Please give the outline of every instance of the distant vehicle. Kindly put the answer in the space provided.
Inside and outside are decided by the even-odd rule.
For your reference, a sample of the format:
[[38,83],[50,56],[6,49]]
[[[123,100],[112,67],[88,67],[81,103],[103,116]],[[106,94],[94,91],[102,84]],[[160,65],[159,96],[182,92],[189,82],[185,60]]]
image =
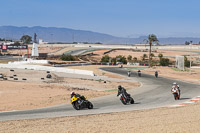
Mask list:
[[141,72],[142,71],[138,70],[138,76],[141,77]]
[[155,75],[156,79],[158,76],[158,72],[156,70]]
[[127,73],[129,78],[131,75],[131,71],[128,71]]
[[116,65],[123,65],[123,63],[121,62],[116,62]]
[[0,78],[3,78],[3,74],[0,74]]

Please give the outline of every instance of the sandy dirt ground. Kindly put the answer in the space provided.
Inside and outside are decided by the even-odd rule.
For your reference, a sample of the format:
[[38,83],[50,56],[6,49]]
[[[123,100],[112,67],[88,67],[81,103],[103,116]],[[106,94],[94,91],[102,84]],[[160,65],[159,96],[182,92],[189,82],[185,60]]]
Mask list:
[[[121,50],[117,50],[115,51],[114,51],[108,54],[108,55],[112,57],[116,57],[118,55],[122,55],[126,57],[128,57],[128,55],[131,55],[133,58],[136,57],[139,59],[141,59],[141,56],[143,56],[143,54],[147,54],[148,56],[149,52],[148,51],[146,52],[137,52],[133,51]],[[158,52],[151,52],[156,56],[158,56],[159,53],[162,53],[164,57],[165,56],[169,56],[184,55],[188,55],[190,54],[195,55],[196,53],[185,52],[181,52],[177,51],[177,52],[172,51],[160,50],[155,50]]]
[[126,133],[124,132],[133,133],[198,133],[200,130],[200,114],[198,110],[200,110],[200,102],[194,104],[183,107],[171,108],[165,108],[136,111],[107,114],[92,115],[71,117],[54,118],[48,119],[23,120],[19,121],[12,121],[0,122],[0,132],[5,133],[3,132],[10,133],[20,133],[24,132],[35,133],[35,132],[40,133],[72,133],[76,132],[85,133]]
[[87,96],[87,98],[99,97],[100,96],[107,95],[112,93],[114,92],[107,91],[87,90],[89,89],[75,87],[71,87],[63,85],[56,84],[32,83],[13,82],[7,81],[2,81],[1,84],[4,87],[1,87],[0,92],[0,111],[21,110],[39,108],[56,105],[59,104],[69,103],[70,99],[70,92],[73,91],[80,94]]
[[[7,81],[0,79],[0,111],[20,110],[29,109],[39,108],[44,107],[51,106],[59,104],[69,103],[70,99],[70,92],[73,91],[82,95],[86,95],[88,99],[102,96],[114,93],[117,93],[117,89],[116,89],[119,84],[127,88],[128,89],[132,89],[139,86],[139,83],[135,82],[131,82],[127,80],[127,82],[113,81],[106,80],[106,83],[104,83],[104,80],[77,79],[69,78],[64,78],[56,76],[54,73],[51,73],[52,77],[51,79],[46,78],[47,73],[44,71],[25,70],[15,69],[14,71],[10,71],[10,69],[1,69],[0,72],[9,79]],[[18,80],[14,80],[14,78],[18,78]],[[22,80],[24,78],[27,80]]]
[[[161,53],[165,56],[174,56],[175,57],[177,55],[197,55],[197,53],[195,53],[195,50],[177,50],[179,49],[175,50],[174,49],[172,50],[156,50],[158,54]],[[194,53],[192,52],[183,52],[186,51],[194,51]]]
[[[141,60],[143,55],[146,54],[148,57],[149,53],[148,51],[144,52],[138,52],[130,50],[115,50],[107,54],[109,56],[113,58],[119,55],[125,56],[126,58],[130,55],[131,55],[133,59],[135,57],[140,60]],[[186,52],[184,52],[180,50],[175,51],[169,50],[156,50],[156,52],[154,51],[152,52],[154,55],[155,56],[154,59],[160,59],[157,56],[161,53],[165,57],[169,58],[173,61],[177,54],[178,55],[200,55],[196,53]],[[94,58],[100,61],[103,56],[104,56],[103,53],[109,50],[101,50],[97,51],[94,51],[93,54],[96,54],[91,57]],[[187,51],[186,49],[185,51]]]
[[[200,128],[200,115],[198,111],[200,108],[200,102],[182,107],[150,109],[149,110],[133,111],[117,113],[80,116],[70,117],[55,118],[43,119],[25,120],[15,121],[10,121],[0,122],[0,132],[5,133],[3,132],[15,133],[28,132],[33,133],[37,132],[46,133],[52,132],[57,133],[69,133],[78,132],[89,133],[97,133],[101,132],[110,133],[132,132],[143,133],[168,132],[173,133],[186,133],[199,132]],[[68,93],[66,86],[60,87],[54,91],[55,85],[48,85],[40,86],[36,91],[40,89],[42,94],[42,90],[49,93],[48,94],[51,98],[49,99],[55,99],[52,101],[56,101],[57,94],[59,95],[59,92]],[[170,75],[175,78],[179,78],[180,76],[175,77],[175,75],[181,75],[180,77],[185,77],[183,72],[180,72],[180,74],[174,73],[173,75],[174,69],[173,71],[169,68],[156,68],[161,70],[158,72],[163,76]],[[63,102],[67,100],[66,94],[58,97],[59,101],[63,98]],[[155,69],[151,68],[144,71],[147,73],[153,74]],[[97,68],[100,66],[87,66],[87,68],[92,70]],[[105,91],[103,94],[98,94],[98,91],[94,92],[95,96],[105,95]],[[43,99],[38,97],[39,99],[38,104],[42,103],[44,107]],[[22,82],[18,82],[13,84],[17,87]],[[24,90],[29,91],[23,88],[15,91],[20,92]],[[33,82],[33,89],[37,86]],[[24,98],[18,103],[23,103]],[[44,100],[47,105],[48,101]],[[199,74],[199,70],[195,72]],[[1,82],[9,82],[7,81],[0,81]],[[13,86],[10,81],[10,86]],[[85,90],[82,90],[83,95]],[[101,71],[100,69],[95,71]],[[28,92],[24,92],[25,95]],[[56,95],[52,95],[53,92]],[[29,100],[32,102],[34,100]],[[77,79],[73,79],[74,81]],[[35,102],[37,106],[37,102]],[[28,105],[29,107],[32,105]]]
[[[50,53],[48,54],[56,52],[63,48],[64,47],[40,47],[39,45],[38,49],[39,53]],[[13,54],[17,54],[22,55],[27,54],[27,50],[25,49],[21,49],[19,50],[8,50],[7,53]],[[32,52],[32,47],[30,47],[29,50],[29,54],[33,53]]]

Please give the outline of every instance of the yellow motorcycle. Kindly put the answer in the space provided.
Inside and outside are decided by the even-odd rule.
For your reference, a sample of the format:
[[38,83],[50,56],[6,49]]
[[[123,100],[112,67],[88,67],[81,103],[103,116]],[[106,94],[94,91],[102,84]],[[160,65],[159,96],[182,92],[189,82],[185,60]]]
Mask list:
[[80,96],[74,95],[71,99],[70,103],[71,103],[74,109],[79,110],[84,108],[93,109],[93,105],[90,101],[89,102],[85,96]]

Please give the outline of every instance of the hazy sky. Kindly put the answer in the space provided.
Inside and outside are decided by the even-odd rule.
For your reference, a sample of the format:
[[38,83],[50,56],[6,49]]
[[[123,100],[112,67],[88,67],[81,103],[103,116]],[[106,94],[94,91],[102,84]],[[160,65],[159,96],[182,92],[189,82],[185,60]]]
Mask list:
[[147,35],[151,33],[155,34],[159,37],[167,37],[171,36],[178,37],[200,37],[200,0],[1,0],[1,6],[0,11],[1,15],[0,24],[2,26],[8,25],[17,26],[33,26],[56,27],[62,27],[75,29],[86,30],[109,34],[116,36],[125,37],[136,37],[142,35]]

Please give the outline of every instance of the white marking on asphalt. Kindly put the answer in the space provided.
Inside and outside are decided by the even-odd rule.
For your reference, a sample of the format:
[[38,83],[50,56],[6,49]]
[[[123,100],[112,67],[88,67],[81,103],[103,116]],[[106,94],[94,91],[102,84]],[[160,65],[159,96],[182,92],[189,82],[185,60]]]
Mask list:
[[12,112],[19,111],[17,110],[13,110],[9,111],[0,111],[0,113]]
[[195,101],[199,101],[200,99],[193,99],[190,101],[194,100]]
[[168,107],[178,107],[183,106],[185,105],[171,105]]
[[188,103],[195,103],[195,101],[188,101],[181,104]]

